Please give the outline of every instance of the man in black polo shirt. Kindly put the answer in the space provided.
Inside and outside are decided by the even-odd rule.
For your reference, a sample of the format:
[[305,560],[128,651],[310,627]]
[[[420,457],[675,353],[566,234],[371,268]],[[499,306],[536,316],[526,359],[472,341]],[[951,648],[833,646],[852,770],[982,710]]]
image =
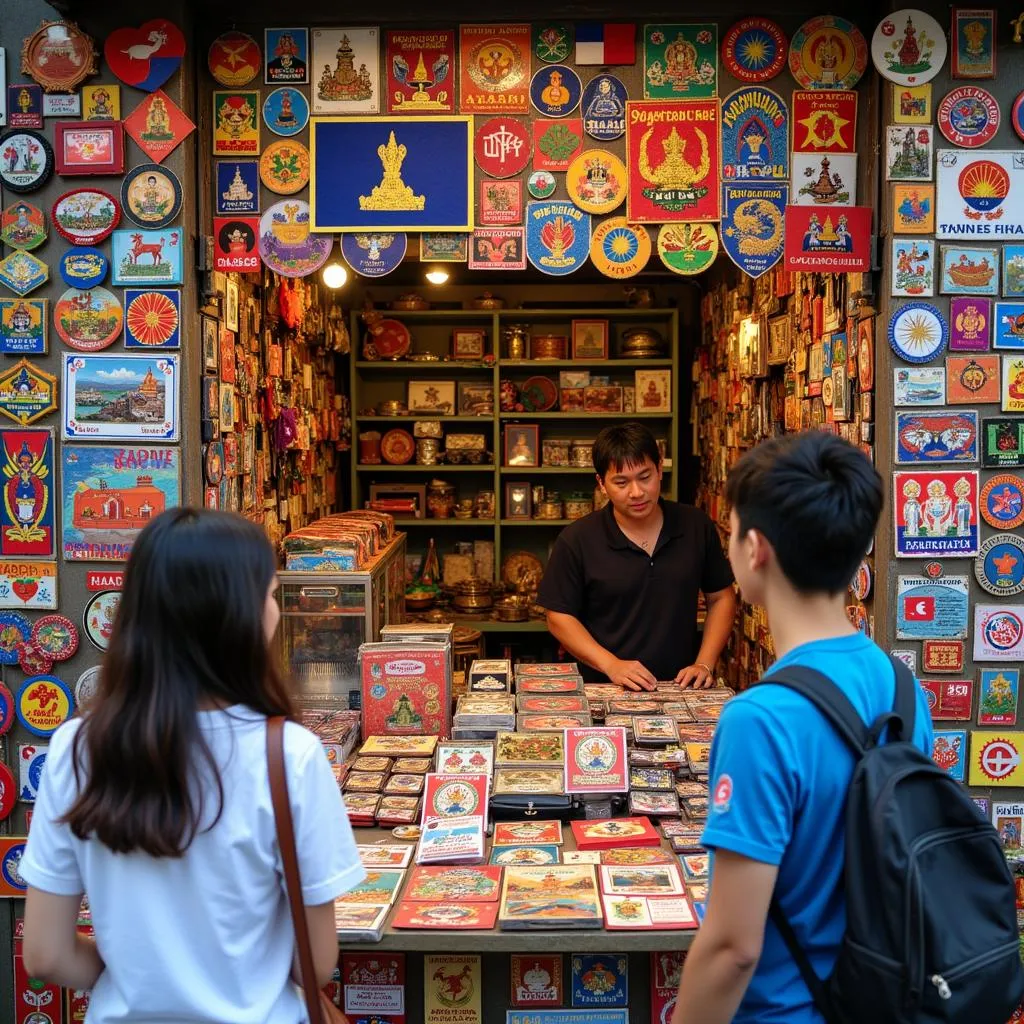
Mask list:
[[[660,452],[652,432],[636,421],[602,429],[594,443],[593,458],[599,484],[610,500],[606,506],[566,528],[557,539],[539,590],[538,601],[546,610],[549,631],[578,661],[616,684],[631,690],[652,690],[657,680],[673,679],[683,686],[707,687],[714,682],[713,670],[732,629],[737,608],[732,573],[713,523],[702,510],[660,498],[662,471]],[[699,650],[695,651],[698,595],[703,591],[708,611]]]

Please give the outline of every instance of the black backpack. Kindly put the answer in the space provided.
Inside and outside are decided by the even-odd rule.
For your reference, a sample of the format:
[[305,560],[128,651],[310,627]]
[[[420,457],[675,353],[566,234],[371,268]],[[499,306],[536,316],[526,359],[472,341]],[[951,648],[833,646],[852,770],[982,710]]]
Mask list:
[[807,667],[788,667],[761,681],[791,689],[809,699],[858,757],[847,796],[845,851],[846,931],[832,975],[824,981],[818,978],[775,897],[769,912],[812,994],[816,1007],[830,1024],[929,1024],[954,1021],[966,1024],[1005,1024],[1024,994],[1024,974],[1018,949],[1015,887],[996,832],[964,790],[913,743],[916,683],[907,666],[892,658],[896,675],[895,707],[867,727],[843,692],[823,674]]

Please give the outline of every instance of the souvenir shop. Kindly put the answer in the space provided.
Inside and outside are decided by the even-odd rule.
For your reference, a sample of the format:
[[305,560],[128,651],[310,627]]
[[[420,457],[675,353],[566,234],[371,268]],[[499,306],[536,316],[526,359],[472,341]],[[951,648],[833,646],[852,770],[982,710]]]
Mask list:
[[504,23],[482,23],[468,4],[443,17],[398,3],[371,23],[353,23],[314,0],[293,16],[265,4],[102,5],[26,0],[0,23],[0,425],[5,493],[0,513],[0,1022],[83,1021],[88,996],[33,983],[20,964],[18,866],[50,734],[93,695],[133,537],[159,511],[182,502],[236,511],[261,524],[281,552],[281,653],[308,725],[324,739],[372,878],[337,905],[341,957],[333,995],[354,1021],[465,1024],[668,1021],[685,950],[704,913],[708,750],[723,703],[773,661],[762,611],[742,604],[712,691],[682,693],[669,683],[640,699],[584,680],[547,632],[535,592],[557,533],[603,504],[591,467],[593,438],[606,423],[638,419],[652,429],[664,454],[664,496],[702,506],[726,537],[725,475],[746,449],[786,431],[829,429],[861,448],[890,485],[884,522],[848,593],[850,620],[913,666],[932,699],[937,762],[966,784],[1018,860],[1024,826],[1024,731],[1017,731],[1019,668],[1024,645],[1024,213],[1024,15],[940,5],[824,13],[803,2],[784,18],[647,12],[628,22],[609,5],[574,23],[529,6]]

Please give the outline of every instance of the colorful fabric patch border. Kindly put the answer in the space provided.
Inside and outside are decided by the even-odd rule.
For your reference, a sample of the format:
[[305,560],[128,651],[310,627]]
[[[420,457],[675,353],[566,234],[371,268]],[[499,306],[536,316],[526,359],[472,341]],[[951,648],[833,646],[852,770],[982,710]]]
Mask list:
[[133,222],[143,227],[155,230],[170,225],[180,214],[183,191],[179,180],[173,172],[156,164],[143,164],[131,169],[121,182],[121,202],[124,211]]
[[954,470],[926,470],[898,471],[894,472],[893,509],[895,524],[895,557],[962,557],[978,555],[979,527],[978,502],[979,475],[977,470]]
[[259,112],[261,107],[259,91],[214,91],[212,95],[214,125],[213,130],[213,156],[258,156],[260,152],[260,135]]
[[30,251],[45,243],[48,233],[45,215],[42,210],[27,201],[19,200],[4,209],[0,215],[0,241],[12,248]]
[[657,239],[658,255],[664,265],[677,274],[688,276],[700,273],[713,264],[719,250],[719,239],[714,224],[675,223],[661,225]]
[[852,91],[832,90],[795,90],[792,95],[793,148],[795,152],[830,153],[855,153],[858,93]]
[[23,358],[19,362],[0,371],[0,412],[22,426],[27,426],[45,417],[57,409],[57,379]]
[[547,64],[537,70],[532,77],[530,87],[531,105],[543,116],[557,118],[568,116],[579,106],[583,89],[581,80],[573,69],[563,64]]
[[74,247],[62,253],[58,267],[62,280],[71,287],[86,288],[102,283],[109,270],[109,259],[98,249],[87,247]]
[[625,134],[626,126],[625,112],[628,95],[626,87],[616,76],[608,74],[599,74],[584,87],[581,103],[581,110],[584,129],[587,134],[600,141],[610,141],[621,137]]
[[958,679],[954,680],[922,680],[921,685],[929,707],[930,716],[933,721],[970,721],[972,707],[974,684],[973,679]]
[[10,355],[19,354],[39,355],[47,353],[49,318],[48,308],[49,300],[43,299],[18,299],[0,298],[0,352]]
[[[277,273],[290,278],[305,277],[319,269],[328,259],[333,246],[333,237],[311,234],[309,205],[302,200],[292,199],[279,201],[262,214],[259,231],[259,252],[264,264]],[[399,262],[405,251],[406,235],[392,232],[389,236],[360,235],[354,237],[367,239],[366,247],[379,255],[379,249],[389,249],[394,243],[396,251],[400,249]],[[343,239],[342,253],[347,257]],[[378,239],[378,244],[374,245],[373,239]],[[382,244],[386,236],[388,244]],[[396,244],[401,238],[401,245]]]
[[37,84],[20,83],[22,84],[7,85],[7,127],[11,128],[42,129],[44,124],[42,111],[43,93],[42,87]]
[[789,110],[781,96],[769,89],[758,86],[749,86],[735,91],[723,99],[721,113],[722,131],[721,135],[722,173],[726,182],[737,180],[787,180],[789,176]]
[[480,189],[479,202],[479,225],[512,225],[520,223],[522,219],[522,182],[518,180],[482,179],[479,184]]
[[53,490],[56,483],[54,469],[54,432],[47,429],[16,429],[0,428],[0,442],[3,450],[5,479],[3,508],[0,514],[0,556],[18,558],[51,558],[56,556],[56,544]]
[[922,642],[922,667],[925,672],[940,673],[959,673],[963,671],[964,662],[965,644],[963,640],[947,640],[929,639]]
[[858,27],[846,19],[830,15],[822,15],[804,22],[790,40],[789,59],[790,70],[799,85],[806,89],[834,89],[852,90],[867,68],[868,48],[866,40]]
[[531,127],[533,138],[533,166],[534,170],[559,171],[566,171],[573,160],[577,158],[583,150],[584,138],[582,119],[575,118],[562,121],[548,121],[537,119],[533,121]]
[[913,302],[902,305],[893,312],[888,326],[888,338],[891,347],[898,357],[909,363],[927,363],[940,354],[946,347],[948,340],[948,327],[939,309],[930,303]]
[[269,85],[291,84],[296,85],[308,84],[309,80],[308,58],[309,54],[309,41],[308,28],[265,28],[264,33],[264,84]]
[[263,102],[262,113],[263,122],[273,134],[283,137],[290,137],[298,134],[306,128],[310,114],[308,101],[299,89],[288,86],[281,86],[267,95]]
[[405,115],[451,113],[455,111],[455,88],[454,71],[456,64],[454,31],[449,30],[397,30],[386,32],[385,63],[387,83],[387,100],[386,109],[388,113]]
[[786,184],[763,183],[735,184],[727,183],[723,185],[722,246],[731,260],[748,275],[756,279],[773,267],[782,257],[784,249],[786,209],[790,190]]
[[[539,61],[550,64],[560,64],[568,60],[573,46],[574,32],[572,26],[560,23],[544,23],[533,27],[533,50]],[[576,64],[585,63],[579,59],[579,51],[577,51]],[[595,62],[603,65],[604,60]]]
[[640,225],[629,224],[625,217],[611,217],[602,221],[593,231],[590,249],[591,260],[598,271],[607,277],[620,280],[632,277],[645,268],[651,256],[652,246],[650,237],[646,229]]
[[125,131],[152,161],[159,164],[195,129],[195,125],[175,103],[160,89],[146,97],[123,122]]
[[896,464],[976,463],[978,459],[979,424],[977,411],[967,410],[958,412],[896,412]]
[[802,272],[813,271],[834,273],[845,272],[863,272],[870,269],[872,208],[868,207],[850,206],[823,206],[817,207],[788,205],[785,211],[785,270]]
[[975,661],[983,662],[1000,661],[1020,661],[1024,643],[1024,620],[1020,606],[1009,607],[998,605],[977,604],[974,608],[974,633],[973,656]]
[[259,213],[260,202],[259,181],[259,161],[239,160],[241,161],[219,161],[216,166],[216,180],[215,211],[217,215],[226,216],[254,213]]
[[26,680],[16,695],[16,708],[18,719],[25,729],[35,735],[46,738],[50,736],[70,717],[74,707],[74,698],[71,690],[62,680],[55,676],[42,674],[33,676]]
[[781,28],[775,22],[765,18],[750,17],[733,24],[726,33],[722,43],[721,52],[723,65],[730,75],[738,80],[753,83],[763,83],[777,76],[785,68],[788,49],[787,40]]
[[591,217],[571,203],[560,201],[540,201],[526,204],[526,255],[530,263],[541,272],[553,276],[565,276],[578,270],[586,261],[589,254],[591,235]]
[[527,24],[498,24],[494,25],[461,25],[459,31],[459,59],[460,77],[459,106],[460,112],[469,114],[529,112],[529,83],[531,63],[531,26]]
[[981,515],[989,525],[997,529],[1012,530],[1024,524],[1024,480],[1012,474],[998,474],[989,478],[982,487],[980,498]]
[[975,575],[979,585],[987,592],[998,597],[1014,596],[1024,591],[1024,540],[1015,534],[1003,533],[990,536],[982,545],[975,562]]
[[940,131],[947,140],[960,147],[973,149],[985,145],[995,137],[1001,121],[1001,114],[999,105],[994,96],[986,90],[979,87],[965,86],[951,90],[940,102],[937,111],[937,122]]
[[126,348],[163,349],[180,348],[180,290],[127,289],[125,293],[125,336],[124,343]]
[[23,297],[45,284],[49,277],[49,266],[31,253],[20,250],[14,250],[0,261],[0,283],[19,296]]
[[897,580],[896,609],[897,639],[962,639],[968,636],[968,576],[949,576],[935,580],[922,576],[899,576]]
[[973,237],[989,243],[994,233],[1004,237],[1024,237],[1024,163],[1019,152],[991,150],[976,154],[959,150],[938,150],[937,155],[937,170],[938,206],[935,233],[937,237],[964,241]]
[[214,217],[213,222],[214,254],[214,270],[222,272],[258,273],[260,269],[260,257],[258,249],[258,240],[260,228],[260,217]]
[[574,1008],[628,1007],[628,959],[625,954],[573,954],[571,958],[571,1001]]
[[470,239],[468,262],[469,269],[480,270],[526,270],[525,228],[483,228],[474,230]]
[[716,23],[696,24],[645,24],[643,29],[644,51],[644,99],[685,99],[714,97],[717,92],[718,58],[718,29]]

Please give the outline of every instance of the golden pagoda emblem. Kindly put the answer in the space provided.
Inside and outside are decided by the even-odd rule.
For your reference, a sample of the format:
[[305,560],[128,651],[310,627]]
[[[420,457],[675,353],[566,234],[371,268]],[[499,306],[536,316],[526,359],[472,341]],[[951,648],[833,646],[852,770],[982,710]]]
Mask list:
[[641,139],[638,164],[640,173],[647,182],[669,189],[688,189],[704,179],[710,170],[710,160],[707,136],[699,129],[693,130],[701,146],[699,161],[696,166],[684,159],[685,143],[674,126],[661,143],[664,155],[660,163],[652,164],[648,154],[648,144],[654,132],[653,128],[649,129]]
[[448,53],[441,53],[433,62],[429,73],[421,50],[414,69],[410,70],[409,64],[402,54],[394,54],[392,61],[392,72],[397,82],[415,90],[410,95],[399,90],[394,94],[395,106],[406,109],[414,108],[418,111],[435,109],[442,110],[450,110],[448,91],[444,90],[438,91],[434,97],[426,90],[434,89],[447,79],[450,68]]
[[397,143],[394,130],[391,130],[387,144],[378,146],[377,152],[382,164],[383,172],[381,183],[373,188],[369,196],[359,195],[360,210],[392,211],[402,211],[423,210],[425,205],[425,195],[415,195],[412,189],[403,182],[401,175],[401,167],[408,152],[406,145]]

